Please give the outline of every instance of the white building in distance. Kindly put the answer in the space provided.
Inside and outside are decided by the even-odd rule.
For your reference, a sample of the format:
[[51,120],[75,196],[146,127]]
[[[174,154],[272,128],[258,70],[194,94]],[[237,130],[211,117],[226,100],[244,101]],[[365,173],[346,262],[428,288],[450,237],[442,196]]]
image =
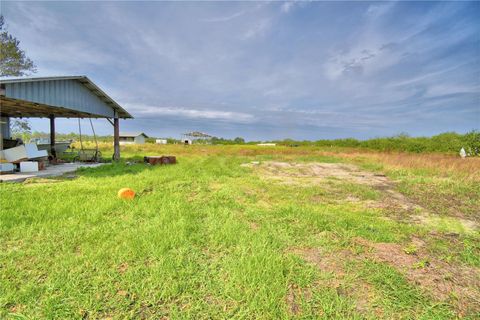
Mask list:
[[158,144],[166,144],[168,143],[167,139],[156,139],[155,143]]

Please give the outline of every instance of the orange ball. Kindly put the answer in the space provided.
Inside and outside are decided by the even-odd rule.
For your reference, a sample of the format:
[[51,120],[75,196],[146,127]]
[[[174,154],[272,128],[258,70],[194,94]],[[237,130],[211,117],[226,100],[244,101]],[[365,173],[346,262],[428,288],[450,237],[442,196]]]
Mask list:
[[122,199],[127,199],[129,200],[134,199],[135,195],[135,191],[129,188],[123,188],[119,190],[117,196]]

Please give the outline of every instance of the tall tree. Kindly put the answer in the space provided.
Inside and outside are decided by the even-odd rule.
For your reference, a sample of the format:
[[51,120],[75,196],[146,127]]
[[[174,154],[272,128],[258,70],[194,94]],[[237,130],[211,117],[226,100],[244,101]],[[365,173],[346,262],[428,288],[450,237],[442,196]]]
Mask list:
[[8,32],[4,26],[4,19],[3,15],[0,15],[0,76],[4,77],[7,76],[22,76],[27,75],[36,71],[36,67],[32,60],[28,58],[23,50],[19,48],[20,41],[8,33]]
[[16,138],[20,138],[24,141],[26,141],[30,139],[31,135],[31,125],[29,121],[25,119],[15,119],[12,121],[11,128],[11,132],[13,137]]

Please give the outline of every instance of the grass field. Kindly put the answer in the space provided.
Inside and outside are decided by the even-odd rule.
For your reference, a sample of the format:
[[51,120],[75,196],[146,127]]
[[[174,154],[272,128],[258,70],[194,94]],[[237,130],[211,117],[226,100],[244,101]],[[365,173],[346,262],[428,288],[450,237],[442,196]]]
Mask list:
[[[109,164],[99,168],[81,170],[73,177],[31,180],[20,184],[0,184],[0,318],[13,319],[299,319],[478,319],[480,315],[480,158],[463,159],[441,154],[412,154],[368,152],[356,149],[339,149],[239,146],[165,146],[146,145],[125,147],[121,155],[131,163]],[[170,166],[149,166],[139,163],[144,155],[176,154],[179,164]],[[132,201],[119,200],[115,195],[122,186],[134,189],[138,196]]]

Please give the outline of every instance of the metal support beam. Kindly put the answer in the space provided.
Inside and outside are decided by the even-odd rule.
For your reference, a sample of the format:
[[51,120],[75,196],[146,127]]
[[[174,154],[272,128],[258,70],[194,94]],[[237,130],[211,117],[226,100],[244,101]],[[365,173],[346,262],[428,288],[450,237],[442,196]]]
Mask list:
[[115,113],[114,124],[114,149],[113,160],[115,161],[119,161],[120,157],[120,153],[119,136],[119,119]]
[[3,150],[3,139],[11,139],[10,122],[10,118],[1,116],[0,119],[0,150]]
[[50,140],[51,154],[53,159],[56,159],[57,157],[55,146],[55,119],[54,115],[50,115],[49,120],[50,118]]

